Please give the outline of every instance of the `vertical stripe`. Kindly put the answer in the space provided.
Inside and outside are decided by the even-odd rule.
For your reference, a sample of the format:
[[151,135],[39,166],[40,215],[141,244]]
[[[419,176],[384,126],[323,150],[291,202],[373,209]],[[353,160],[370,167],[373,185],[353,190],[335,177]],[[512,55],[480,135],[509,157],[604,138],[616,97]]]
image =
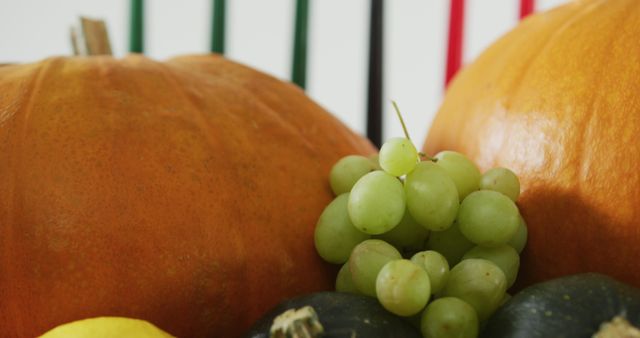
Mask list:
[[144,53],[144,0],[131,0],[130,25],[129,51],[135,53]]
[[308,30],[309,0],[296,0],[295,32],[294,39],[293,56],[292,75],[291,77],[293,82],[304,89],[306,85],[307,59],[307,46]]
[[383,85],[383,7],[384,5],[383,0],[371,0],[369,54],[368,89],[367,108],[367,136],[375,146],[380,147],[382,143],[382,107]]
[[225,4],[227,0],[213,0],[212,8],[211,37],[211,52],[219,53],[224,55],[225,44],[226,8]]
[[535,8],[535,0],[520,0],[520,9],[519,18],[522,19],[524,18],[533,12]]
[[447,86],[449,82],[460,68],[462,63],[463,45],[464,21],[464,14],[465,0],[450,0],[450,13],[448,37],[447,60],[445,78],[445,86]]

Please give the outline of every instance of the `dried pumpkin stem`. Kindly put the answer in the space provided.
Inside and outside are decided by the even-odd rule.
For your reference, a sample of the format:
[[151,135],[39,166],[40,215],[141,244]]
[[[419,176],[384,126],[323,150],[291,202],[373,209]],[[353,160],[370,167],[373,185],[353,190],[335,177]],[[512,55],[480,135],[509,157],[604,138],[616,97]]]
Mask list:
[[80,27],[71,27],[71,41],[74,55],[78,56],[99,55],[112,55],[112,50],[105,21],[100,19],[92,19],[84,17],[80,17]]

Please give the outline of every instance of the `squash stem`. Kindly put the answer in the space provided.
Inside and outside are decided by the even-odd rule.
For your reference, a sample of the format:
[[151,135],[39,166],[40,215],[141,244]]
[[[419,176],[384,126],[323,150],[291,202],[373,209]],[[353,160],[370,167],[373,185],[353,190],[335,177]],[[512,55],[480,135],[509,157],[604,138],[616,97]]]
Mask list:
[[629,323],[626,319],[621,316],[615,316],[611,321],[603,323],[600,327],[599,331],[594,334],[592,338],[605,338],[636,337],[640,337],[640,330],[636,327]]
[[282,313],[275,318],[270,330],[270,334],[269,338],[318,338],[324,333],[324,329],[320,322],[316,312],[311,306],[305,306],[299,309],[290,309]]

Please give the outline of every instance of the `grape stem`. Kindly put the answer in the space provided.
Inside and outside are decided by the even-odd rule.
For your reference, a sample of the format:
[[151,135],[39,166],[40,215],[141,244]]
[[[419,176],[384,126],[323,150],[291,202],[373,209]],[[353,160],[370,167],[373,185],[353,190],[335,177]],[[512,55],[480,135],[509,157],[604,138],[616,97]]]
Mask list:
[[[413,142],[410,137],[403,118],[398,106],[395,100],[391,100],[393,106],[397,116],[401,124],[405,137],[411,142]],[[426,153],[420,152],[418,154],[421,159],[423,158],[429,160],[433,162],[437,162],[437,159],[429,156]]]
[[397,103],[393,100],[391,101],[394,108],[397,116],[400,122],[404,133],[406,138],[410,141],[411,141],[409,134],[402,116],[399,109]]
[[419,152],[418,155],[422,158],[426,160],[428,160],[433,162],[437,162],[438,160],[438,159],[427,155],[427,154],[423,152]]

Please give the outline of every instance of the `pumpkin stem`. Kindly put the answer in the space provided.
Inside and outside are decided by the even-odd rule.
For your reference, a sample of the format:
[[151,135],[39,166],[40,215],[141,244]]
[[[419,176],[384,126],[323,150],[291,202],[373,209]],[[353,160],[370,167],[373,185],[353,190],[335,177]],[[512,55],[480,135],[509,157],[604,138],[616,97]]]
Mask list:
[[611,321],[603,323],[600,327],[599,331],[594,334],[592,338],[618,338],[622,337],[629,338],[636,338],[640,337],[640,330],[636,327],[630,324],[624,317],[620,316],[615,316]]
[[112,55],[111,45],[109,39],[108,33],[105,22],[102,20],[95,20],[84,17],[80,17],[80,28],[72,27],[71,30],[71,39],[74,55],[81,55],[85,56],[90,55]]
[[[393,106],[397,116],[401,124],[404,134],[407,139],[408,140],[412,142],[405,123],[401,113],[397,104],[395,100],[391,100]],[[438,160],[434,158],[429,156],[422,152],[419,152],[418,155],[419,155],[421,159],[426,159],[435,162]]]

